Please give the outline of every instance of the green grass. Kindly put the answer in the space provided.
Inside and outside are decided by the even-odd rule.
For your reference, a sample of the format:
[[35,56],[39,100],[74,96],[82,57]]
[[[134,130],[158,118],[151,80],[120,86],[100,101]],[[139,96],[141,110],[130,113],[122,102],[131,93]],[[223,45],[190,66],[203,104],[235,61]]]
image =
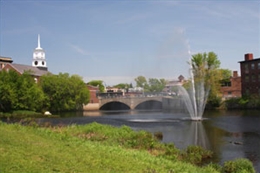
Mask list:
[[[114,129],[113,136],[118,136],[127,135],[127,130],[131,135],[135,134],[126,127],[121,127],[126,130],[114,128],[108,126],[94,125],[77,126],[75,125],[66,127],[52,128],[44,128],[40,127],[24,126],[17,124],[6,124],[0,122],[0,172],[27,172],[25,173],[33,172],[37,173],[42,172],[95,172],[99,173],[104,172],[108,173],[109,172],[141,172],[148,173],[171,172],[189,172],[193,173],[198,172],[200,173],[217,172],[211,167],[200,168],[190,164],[176,160],[173,161],[157,155],[152,154],[145,149],[147,147],[133,147],[131,142],[127,142],[128,137],[119,142],[118,141],[114,142],[117,137],[107,140],[107,136],[111,135]],[[104,135],[98,135],[99,140],[94,140],[86,134],[92,134],[85,131],[93,131],[92,138],[94,133],[99,133],[103,131]],[[123,134],[117,134],[121,132]],[[133,148],[139,148],[138,150]]]

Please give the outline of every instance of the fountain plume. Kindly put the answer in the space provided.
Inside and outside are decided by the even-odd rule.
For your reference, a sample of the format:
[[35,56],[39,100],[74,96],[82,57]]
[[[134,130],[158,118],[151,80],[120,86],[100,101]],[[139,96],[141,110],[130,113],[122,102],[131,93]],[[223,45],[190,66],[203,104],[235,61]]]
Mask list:
[[198,65],[195,70],[195,64],[192,62],[190,50],[189,53],[190,58],[188,64],[189,64],[190,82],[188,89],[186,89],[182,86],[178,86],[179,92],[185,104],[190,116],[191,120],[202,120],[203,114],[206,104],[210,89],[210,85],[206,85],[205,78],[206,76],[205,65],[202,65],[202,67]]

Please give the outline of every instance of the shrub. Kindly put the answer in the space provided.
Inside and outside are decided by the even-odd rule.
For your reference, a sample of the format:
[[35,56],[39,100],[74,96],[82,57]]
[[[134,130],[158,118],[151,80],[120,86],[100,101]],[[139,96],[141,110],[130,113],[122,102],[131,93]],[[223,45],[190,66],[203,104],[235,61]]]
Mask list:
[[221,97],[212,97],[214,98],[210,98],[207,102],[206,107],[207,109],[211,109],[219,107],[221,104]]
[[228,161],[224,163],[223,170],[224,173],[255,173],[254,166],[253,168],[252,161],[251,163],[248,159],[242,158],[238,158],[240,159],[237,159],[233,161]]
[[177,149],[174,145],[175,144],[164,144],[164,153],[159,156],[161,156],[169,160],[175,161],[179,155],[180,154],[180,150]]
[[163,138],[163,133],[161,132],[156,132],[155,131],[154,136],[156,139],[161,141]]
[[188,146],[181,155],[181,156],[183,160],[196,165],[202,165],[209,161],[212,156],[213,156],[213,152],[209,150],[206,150],[199,146]]
[[136,133],[133,133],[131,138],[127,140],[127,142],[128,146],[132,148],[145,149],[151,149],[155,147],[156,140],[155,139],[151,133],[144,131],[140,131]]
[[240,98],[231,98],[227,100],[226,99],[225,104],[227,109],[236,109],[240,108],[239,102]]

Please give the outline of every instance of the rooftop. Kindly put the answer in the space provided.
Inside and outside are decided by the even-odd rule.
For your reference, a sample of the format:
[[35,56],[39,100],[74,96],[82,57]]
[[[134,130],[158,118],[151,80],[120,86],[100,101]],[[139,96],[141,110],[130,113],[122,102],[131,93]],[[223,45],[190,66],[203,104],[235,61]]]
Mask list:
[[10,62],[14,62],[13,61],[11,57],[6,57],[0,56],[0,61],[8,62],[12,63]]
[[31,71],[33,74],[33,75],[37,76],[41,76],[49,73],[51,73],[46,70],[43,70],[36,67],[31,66],[27,65],[19,64],[12,63],[14,64],[8,64],[11,66],[17,71],[21,74],[22,74],[27,71]]

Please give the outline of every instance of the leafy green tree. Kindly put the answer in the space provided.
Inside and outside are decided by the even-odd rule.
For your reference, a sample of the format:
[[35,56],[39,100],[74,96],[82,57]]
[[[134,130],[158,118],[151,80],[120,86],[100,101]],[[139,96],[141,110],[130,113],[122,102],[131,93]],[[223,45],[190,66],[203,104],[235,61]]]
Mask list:
[[18,99],[16,91],[16,86],[15,84],[19,77],[19,76],[16,72],[12,71],[8,72],[4,71],[0,71],[0,106],[0,110],[5,112],[12,111],[10,110],[14,109],[14,105],[17,103]]
[[0,72],[0,79],[1,77],[0,86],[0,110],[4,111],[21,110],[26,110],[39,111],[41,110],[45,100],[44,95],[42,91],[35,82],[30,72],[26,72],[21,75],[20,75],[14,71],[10,70],[9,72],[3,71]]
[[50,74],[42,76],[40,82],[42,89],[46,95],[48,99],[49,105],[49,109],[52,111],[66,111],[77,110],[82,108],[83,104],[87,104],[89,101],[90,94],[88,89],[83,81],[80,76],[74,75],[71,76],[67,73],[60,73],[57,75],[52,75]]
[[219,72],[221,76],[220,79],[221,84],[224,84],[230,82],[230,78],[232,74],[231,70],[227,69],[219,69]]
[[121,89],[123,89],[130,88],[130,84],[124,83],[120,83],[114,86],[115,87]]
[[152,92],[160,92],[164,89],[166,84],[166,80],[164,79],[149,78],[149,91]]
[[164,88],[166,84],[166,80],[164,79],[149,78],[147,83],[147,81],[146,78],[143,76],[137,76],[139,77],[135,78],[136,84],[137,87],[141,87],[143,88],[145,92],[161,92]]
[[105,86],[103,85],[103,81],[101,80],[93,80],[89,82],[86,84],[90,85],[98,87],[97,86],[99,87],[99,91],[102,92],[106,91],[105,90]]
[[87,89],[86,85],[83,81],[81,77],[77,75],[72,75],[70,78],[70,83],[73,87],[72,92],[73,90],[72,96],[76,97],[75,98],[75,101],[76,109],[82,109],[83,104],[87,104],[89,102],[90,96],[89,90]]
[[145,91],[149,91],[149,86],[147,81],[145,77],[143,76],[137,76],[139,77],[135,78],[136,86],[139,87],[143,88]]
[[40,87],[36,84],[34,80],[30,71],[26,72],[24,72],[18,79],[16,82],[16,89],[17,93],[18,101],[15,105],[15,109],[18,110],[28,110],[39,111],[41,110],[45,100],[44,94]]

